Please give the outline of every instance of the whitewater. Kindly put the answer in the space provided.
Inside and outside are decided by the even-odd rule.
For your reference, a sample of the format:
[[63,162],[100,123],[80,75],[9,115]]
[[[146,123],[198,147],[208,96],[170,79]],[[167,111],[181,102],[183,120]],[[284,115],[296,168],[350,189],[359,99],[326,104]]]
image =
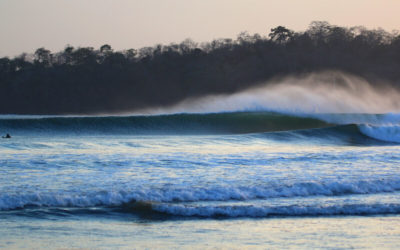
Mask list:
[[[399,248],[400,231],[397,226],[400,221],[400,117],[396,100],[386,95],[380,103],[383,92],[373,91],[358,79],[341,77],[341,82],[353,91],[347,92],[342,88],[331,89],[313,88],[305,97],[303,87],[289,88],[286,82],[262,89],[251,90],[228,96],[214,96],[186,101],[164,109],[143,110],[141,114],[82,116],[32,116],[6,115],[0,116],[0,132],[12,134],[12,139],[0,139],[0,248],[94,248],[98,249],[121,248],[244,248],[289,248],[295,246],[301,248]],[[289,103],[292,95],[303,96]],[[339,94],[345,99],[338,101],[333,97]],[[361,92],[369,99],[353,94]],[[312,82],[308,76],[300,81]],[[390,95],[397,98],[396,92],[392,91]]]

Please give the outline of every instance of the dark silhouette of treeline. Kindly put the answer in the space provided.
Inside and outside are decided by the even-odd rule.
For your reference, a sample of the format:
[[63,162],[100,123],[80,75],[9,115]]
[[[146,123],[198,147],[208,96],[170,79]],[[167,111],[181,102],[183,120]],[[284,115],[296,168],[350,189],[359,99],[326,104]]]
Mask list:
[[381,29],[371,30],[361,27],[348,28],[335,26],[325,22],[313,22],[305,32],[295,32],[281,26],[276,27],[264,37],[258,34],[250,35],[244,31],[235,39],[219,39],[208,43],[198,44],[188,39],[179,44],[161,45],[114,52],[110,45],[103,45],[97,50],[91,47],[76,48],[68,46],[62,51],[55,53],[41,47],[33,54],[23,54],[12,59],[5,57],[0,59],[0,114],[86,114],[124,112],[174,104],[184,99],[210,94],[233,93],[257,85],[275,77],[326,70],[338,70],[358,75],[371,80],[379,79],[390,83],[396,87],[400,87],[400,35],[387,32]]

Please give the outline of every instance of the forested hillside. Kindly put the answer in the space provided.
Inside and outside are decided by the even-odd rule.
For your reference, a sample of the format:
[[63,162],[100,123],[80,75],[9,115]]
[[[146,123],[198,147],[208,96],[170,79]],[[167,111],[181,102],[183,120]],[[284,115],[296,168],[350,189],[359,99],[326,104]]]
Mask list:
[[187,98],[210,94],[233,93],[265,82],[274,77],[326,70],[338,70],[358,75],[367,79],[373,84],[381,84],[382,80],[400,88],[400,35],[393,32],[389,33],[381,29],[371,30],[361,27],[348,28],[331,25],[325,22],[313,22],[306,31],[298,32],[279,26],[261,35],[242,33],[235,39],[219,39],[208,43],[198,44],[188,39],[179,44],[162,45],[121,51],[114,51],[111,46],[106,44],[97,49],[90,47],[82,47],[76,48],[68,46],[62,51],[54,53],[44,48],[39,48],[32,54],[23,54],[14,58],[0,58],[0,114],[89,114],[133,111],[151,107],[170,105]]

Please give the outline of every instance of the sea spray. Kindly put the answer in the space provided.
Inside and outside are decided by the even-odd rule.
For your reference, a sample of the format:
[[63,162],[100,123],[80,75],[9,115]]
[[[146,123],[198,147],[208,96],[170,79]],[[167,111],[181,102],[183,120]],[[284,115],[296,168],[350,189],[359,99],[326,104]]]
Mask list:
[[234,94],[224,95],[212,95],[195,99],[188,99],[174,106],[168,108],[145,110],[144,112],[160,114],[161,113],[199,113],[222,112],[249,111],[271,111],[294,114],[342,113],[357,113],[372,114],[395,113],[400,112],[400,92],[396,89],[381,81],[378,88],[376,83],[372,84],[366,80],[360,77],[336,71],[325,71],[323,72],[292,76],[272,80],[264,84],[260,83],[258,87],[245,90]]

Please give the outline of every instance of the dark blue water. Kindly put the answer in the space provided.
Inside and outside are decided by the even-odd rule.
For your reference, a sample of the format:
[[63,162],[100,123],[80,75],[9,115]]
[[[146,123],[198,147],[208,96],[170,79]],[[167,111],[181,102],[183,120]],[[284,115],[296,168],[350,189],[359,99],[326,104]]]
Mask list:
[[[258,246],[285,247],[285,237],[306,248],[321,247],[356,247],[377,246],[383,241],[390,247],[398,246],[399,232],[397,227],[400,210],[400,176],[399,131],[393,115],[326,115],[301,117],[271,113],[243,113],[193,114],[129,117],[5,117],[0,120],[0,130],[11,133],[12,139],[1,139],[0,147],[0,247],[13,248],[76,247],[115,248],[148,247],[169,248],[184,247],[229,246],[233,247]],[[367,244],[363,238],[374,239],[373,245]],[[337,239],[340,244],[327,239]]]

